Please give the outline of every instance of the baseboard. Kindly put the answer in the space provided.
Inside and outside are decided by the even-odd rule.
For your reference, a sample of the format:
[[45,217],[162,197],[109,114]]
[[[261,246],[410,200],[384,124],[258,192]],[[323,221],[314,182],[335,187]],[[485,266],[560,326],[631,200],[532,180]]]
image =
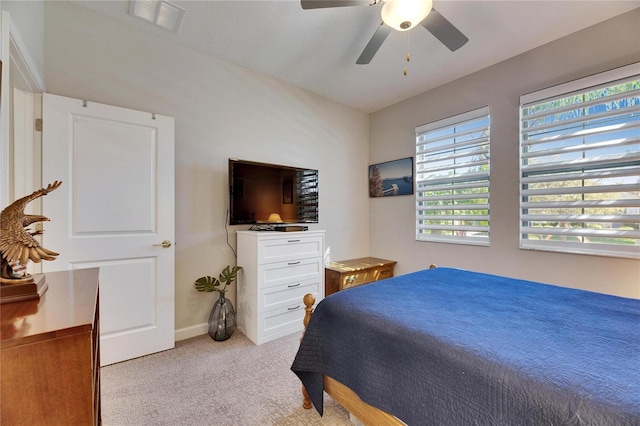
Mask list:
[[206,323],[196,325],[180,329],[176,329],[174,335],[175,341],[185,340],[190,338],[199,336],[208,333],[208,324]]

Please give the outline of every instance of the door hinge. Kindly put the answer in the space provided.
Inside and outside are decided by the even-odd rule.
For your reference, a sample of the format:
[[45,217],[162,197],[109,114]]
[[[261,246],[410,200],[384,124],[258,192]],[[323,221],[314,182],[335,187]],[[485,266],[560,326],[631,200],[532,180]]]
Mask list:
[[42,132],[43,124],[43,120],[40,118],[36,118],[35,121],[35,130],[41,132]]

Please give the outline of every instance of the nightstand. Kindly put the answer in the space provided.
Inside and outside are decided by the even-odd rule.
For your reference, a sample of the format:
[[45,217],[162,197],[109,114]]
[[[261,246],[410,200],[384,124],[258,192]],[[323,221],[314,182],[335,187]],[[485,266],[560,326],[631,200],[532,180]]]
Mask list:
[[325,297],[335,292],[381,280],[387,278],[393,277],[396,261],[389,260],[371,257],[360,258],[331,262],[325,266]]

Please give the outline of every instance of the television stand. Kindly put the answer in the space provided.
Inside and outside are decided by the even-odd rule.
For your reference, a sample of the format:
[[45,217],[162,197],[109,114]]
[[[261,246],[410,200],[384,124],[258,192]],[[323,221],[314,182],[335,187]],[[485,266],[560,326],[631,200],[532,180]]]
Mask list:
[[323,262],[325,231],[311,230],[307,232],[292,232],[288,233],[237,231],[237,263],[243,268],[238,278],[237,304],[238,308],[237,321],[239,331],[241,332],[257,345],[294,333],[302,332],[305,312],[301,299],[305,294],[312,293],[318,302],[324,297],[324,285]]

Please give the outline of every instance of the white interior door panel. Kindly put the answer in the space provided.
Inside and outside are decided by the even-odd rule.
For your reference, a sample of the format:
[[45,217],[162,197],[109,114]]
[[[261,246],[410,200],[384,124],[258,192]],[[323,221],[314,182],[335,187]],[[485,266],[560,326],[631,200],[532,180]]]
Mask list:
[[43,262],[43,272],[100,266],[101,363],[105,365],[174,347],[174,246],[163,247],[160,242],[174,240],[174,118],[47,94],[43,98],[43,184],[61,180],[62,186],[43,200],[43,214],[51,219],[43,238],[44,246],[61,253],[54,262]]

